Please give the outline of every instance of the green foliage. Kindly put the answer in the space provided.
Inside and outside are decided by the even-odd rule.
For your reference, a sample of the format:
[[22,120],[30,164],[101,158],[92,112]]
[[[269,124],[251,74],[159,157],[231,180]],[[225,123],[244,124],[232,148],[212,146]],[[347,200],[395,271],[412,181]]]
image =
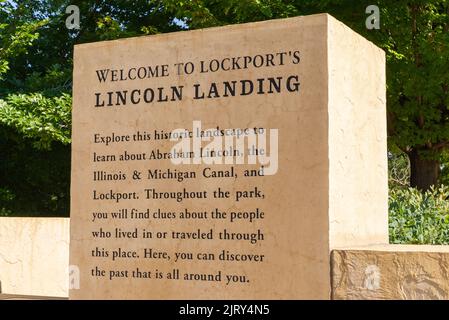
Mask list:
[[164,7],[167,12],[174,12],[175,16],[186,24],[191,29],[203,28],[222,25],[267,20],[277,18],[284,18],[298,15],[300,12],[293,1],[273,0],[201,0],[191,1],[163,0]]
[[42,95],[37,93],[27,95],[23,94],[13,95],[8,95],[4,101],[0,101],[0,125],[2,125],[13,128],[24,138],[33,140],[34,146],[38,149],[49,149],[52,142],[59,142],[63,144],[70,144],[71,110],[71,96],[67,94],[63,94],[59,97],[47,98]]
[[[397,244],[449,244],[449,187],[442,186],[439,188],[433,188],[423,193],[414,188],[409,188],[410,172],[410,164],[407,155],[396,150],[395,152],[389,152],[388,158],[389,168],[389,186],[390,190],[389,199],[389,222],[390,242]],[[448,171],[444,167],[443,172]]]
[[38,21],[29,21],[16,25],[3,22],[8,22],[8,17],[11,13],[12,8],[11,6],[0,3],[0,81],[4,75],[9,69],[9,59],[19,56],[21,54],[27,54],[27,49],[39,36],[37,29],[46,24],[46,20]]
[[439,189],[432,188],[424,193],[412,188],[404,189],[396,189],[390,190],[389,203],[389,223],[390,243],[399,244],[449,244],[449,187],[441,186]]
[[[36,0],[0,1],[0,214],[28,215],[67,216],[69,212],[71,111],[71,95],[73,60],[73,45],[81,43],[180,30],[182,27],[173,22],[173,16],[169,10],[164,10],[163,1],[134,0],[130,1],[113,0],[109,1],[54,0],[34,1]],[[65,25],[66,14],[65,9],[69,4],[78,5],[81,13],[80,30],[68,30]]]

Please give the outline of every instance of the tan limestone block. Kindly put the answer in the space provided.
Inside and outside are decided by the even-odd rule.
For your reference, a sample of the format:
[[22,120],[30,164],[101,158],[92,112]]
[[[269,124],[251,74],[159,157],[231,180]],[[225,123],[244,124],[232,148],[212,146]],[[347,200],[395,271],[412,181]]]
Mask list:
[[413,246],[389,245],[342,249],[333,250],[331,263],[332,271],[332,299],[381,299],[420,300],[449,299],[449,246]]

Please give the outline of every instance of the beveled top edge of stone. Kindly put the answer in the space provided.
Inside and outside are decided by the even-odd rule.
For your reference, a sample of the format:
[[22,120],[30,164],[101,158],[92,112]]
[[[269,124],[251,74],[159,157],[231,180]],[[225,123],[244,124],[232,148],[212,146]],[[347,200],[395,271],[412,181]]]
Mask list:
[[[322,23],[327,23],[331,16],[335,21],[339,21],[327,13],[319,13],[317,14],[296,16],[294,17],[274,19],[252,22],[247,23],[233,24],[190,30],[183,30],[171,32],[157,34],[151,35],[143,35],[118,39],[92,42],[77,44],[74,45],[75,48],[80,48],[100,46],[107,44],[124,41],[135,40],[145,38],[150,38],[154,39],[162,37],[169,38],[187,34],[188,33],[190,35],[195,33],[214,32],[218,30],[231,30],[241,28],[250,28],[254,26],[260,26],[264,24],[277,24],[285,22],[292,22],[295,20],[311,19],[313,18],[318,19],[322,19]],[[348,27],[350,30],[354,31]]]
[[349,246],[332,248],[331,251],[368,251],[387,252],[391,253],[392,252],[418,252],[445,253],[449,253],[449,245],[414,245],[392,244],[372,244],[374,245],[358,246]]
[[327,21],[328,26],[328,30],[332,30],[332,25],[336,25],[341,27],[346,30],[346,32],[352,33],[352,35],[359,38],[359,40],[368,44],[377,50],[379,53],[383,55],[384,59],[385,59],[386,54],[385,50],[376,45],[376,44],[359,33],[357,32],[341,21],[337,19],[331,15],[328,14],[328,23]]

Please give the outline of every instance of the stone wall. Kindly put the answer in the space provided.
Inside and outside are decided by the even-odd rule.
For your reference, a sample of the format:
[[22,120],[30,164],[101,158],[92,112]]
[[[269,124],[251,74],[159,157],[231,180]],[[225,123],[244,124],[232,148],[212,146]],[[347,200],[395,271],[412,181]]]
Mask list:
[[[332,298],[337,300],[346,299],[449,299],[449,246],[416,246],[394,245],[380,245],[336,249],[331,254],[332,288]],[[68,273],[69,255],[69,219],[59,218],[2,218],[0,220],[0,273],[1,293],[53,297],[67,297],[69,281]]]
[[332,276],[332,299],[368,299],[423,300],[430,299],[434,300],[449,299],[449,246],[418,246],[384,245],[382,246],[374,246],[336,250],[332,252],[331,262]]
[[0,217],[0,277],[1,293],[43,296],[68,297],[69,236],[69,218],[16,218]]

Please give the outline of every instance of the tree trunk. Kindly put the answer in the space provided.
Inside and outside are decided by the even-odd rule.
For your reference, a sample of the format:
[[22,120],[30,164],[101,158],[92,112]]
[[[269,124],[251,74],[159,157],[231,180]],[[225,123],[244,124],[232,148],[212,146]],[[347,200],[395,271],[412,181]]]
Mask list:
[[410,183],[411,187],[415,187],[422,191],[426,191],[433,185],[437,185],[440,174],[440,164],[439,160],[430,159],[424,158],[423,159],[419,153],[419,150],[413,149],[413,151],[408,154],[410,160],[411,170],[411,174]]

